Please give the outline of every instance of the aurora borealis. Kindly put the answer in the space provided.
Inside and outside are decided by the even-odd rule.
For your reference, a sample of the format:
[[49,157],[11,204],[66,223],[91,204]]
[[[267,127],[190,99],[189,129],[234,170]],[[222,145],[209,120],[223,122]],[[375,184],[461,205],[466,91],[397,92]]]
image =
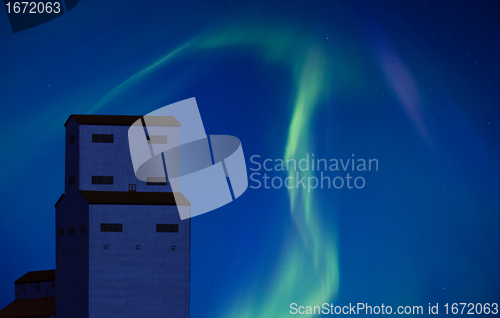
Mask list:
[[[313,153],[318,158],[378,158],[379,172],[362,172],[368,184],[362,190],[334,189],[251,189],[228,206],[192,219],[191,317],[287,317],[290,303],[313,305],[364,302],[397,306],[452,302],[498,302],[499,282],[498,189],[499,89],[500,79],[497,10],[485,3],[470,5],[379,2],[284,3],[254,2],[236,5],[230,2],[161,4],[156,7],[137,6],[135,2],[124,1],[118,10],[114,5],[83,1],[68,14],[45,25],[15,34],[3,22],[0,33],[3,49],[1,85],[3,168],[1,229],[3,269],[0,279],[0,306],[13,300],[12,282],[27,271],[54,268],[54,204],[64,188],[64,123],[69,114],[145,114],[164,105],[195,96],[208,133],[235,135],[243,141],[246,160],[256,153],[264,158],[299,159]],[[298,171],[302,177],[316,176],[316,171]],[[296,171],[286,171],[281,177],[294,176]]]
[[[195,39],[175,49],[121,83],[103,98],[90,112],[96,112],[114,97],[123,93],[126,89],[167,64],[187,50],[197,51],[234,46],[242,46],[248,50],[257,50],[265,60],[274,63],[284,63],[293,77],[296,88],[292,119],[290,124],[286,146],[285,158],[293,158],[303,156],[310,148],[306,140],[311,116],[326,88],[325,61],[322,50],[309,43],[305,38],[295,36],[291,31],[275,29],[271,26],[267,28],[246,26],[245,28],[229,27],[230,31],[215,32],[214,34],[204,34],[201,41]],[[309,303],[321,303],[326,302],[336,295],[338,287],[338,256],[336,252],[336,239],[335,235],[329,237],[325,235],[318,221],[318,208],[313,202],[311,193],[301,192],[296,189],[289,189],[291,213],[303,242],[295,241],[284,247],[287,251],[284,255],[276,279],[272,283],[266,296],[269,300],[260,308],[245,307],[237,309],[228,316],[251,317],[276,317],[280,315],[282,303],[292,302],[294,298],[303,299]],[[312,259],[306,263],[299,260],[306,255]],[[296,47],[304,48],[297,52]],[[300,293],[295,292],[301,287]]]

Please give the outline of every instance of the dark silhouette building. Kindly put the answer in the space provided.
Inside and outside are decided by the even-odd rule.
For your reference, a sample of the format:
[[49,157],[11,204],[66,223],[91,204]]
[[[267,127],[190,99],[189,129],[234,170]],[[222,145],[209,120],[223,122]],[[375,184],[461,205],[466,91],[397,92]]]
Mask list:
[[[16,282],[16,300],[0,311],[0,317],[37,317],[46,312],[46,317],[54,317],[54,297],[56,318],[170,317],[189,318],[190,284],[190,218],[181,220],[179,214],[190,215],[190,202],[179,193],[179,185],[175,180],[171,183],[165,170],[165,178],[153,177],[146,182],[137,180],[132,165],[128,141],[128,128],[142,117],[133,116],[72,115],[66,121],[65,180],[65,191],[56,204],[56,274],[52,270],[50,279],[42,280],[28,279],[24,276],[40,278],[44,272],[29,272]],[[145,132],[148,144],[162,143],[162,147],[174,148],[179,146],[179,133],[180,125],[174,117],[163,116],[155,118],[159,125],[150,130],[155,132],[154,136]],[[4,315],[20,309],[19,304],[25,304],[39,311],[15,316]]]

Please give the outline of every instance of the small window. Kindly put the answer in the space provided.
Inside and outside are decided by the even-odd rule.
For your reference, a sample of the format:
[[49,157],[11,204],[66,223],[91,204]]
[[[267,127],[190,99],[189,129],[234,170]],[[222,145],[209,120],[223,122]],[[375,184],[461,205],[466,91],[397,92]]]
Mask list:
[[75,226],[70,226],[68,232],[69,235],[74,235],[75,233]]
[[55,280],[51,281],[51,289],[54,290],[55,288]]
[[177,224],[157,224],[156,227],[156,232],[179,232],[179,225]]
[[149,144],[167,144],[167,136],[165,135],[148,135],[147,138]]
[[129,184],[128,187],[128,191],[131,192],[135,192],[136,190],[136,184]]
[[92,176],[92,184],[109,184],[109,185],[113,184],[113,176]]
[[22,292],[26,292],[26,285],[24,282],[22,285]]
[[68,139],[69,143],[75,143],[75,139],[76,140],[74,133],[73,135],[69,135],[69,141]]
[[100,227],[101,232],[123,232],[123,224],[111,223],[102,223],[101,222]]
[[86,225],[80,225],[80,234],[85,234],[86,232]]
[[40,291],[40,282],[37,282],[36,285],[36,291]]
[[112,134],[92,134],[92,142],[97,143],[113,143],[114,141],[114,135]]
[[64,236],[64,229],[65,228],[62,227],[58,228],[58,236]]
[[147,177],[147,185],[167,185],[167,182],[165,177]]
[[75,183],[75,176],[70,176],[69,179],[69,185],[74,185]]

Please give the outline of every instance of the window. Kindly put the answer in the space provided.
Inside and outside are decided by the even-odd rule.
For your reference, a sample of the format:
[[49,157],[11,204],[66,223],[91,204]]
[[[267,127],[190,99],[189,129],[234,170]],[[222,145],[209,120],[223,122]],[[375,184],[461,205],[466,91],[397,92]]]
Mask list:
[[51,281],[51,289],[54,290],[55,288],[55,280]]
[[75,183],[75,176],[70,176],[69,179],[69,185],[74,185]]
[[123,232],[123,224],[113,223],[102,223],[101,222],[100,227],[101,232]]
[[80,234],[85,234],[86,232],[86,225],[80,225]]
[[75,138],[76,140],[74,133],[73,135],[69,135],[69,141],[68,139],[69,143],[75,143]]
[[58,236],[63,236],[64,234],[64,229],[65,228],[61,227],[59,228],[58,229]]
[[68,232],[69,235],[74,235],[75,233],[75,226],[70,226]]
[[97,143],[113,143],[114,141],[114,135],[112,134],[92,134],[92,142]]
[[133,192],[137,191],[136,190],[136,184],[129,184],[128,187],[128,191]]
[[18,291],[17,295],[17,299],[20,299],[20,293]]
[[92,184],[113,184],[113,176],[92,176]]
[[22,292],[26,292],[26,285],[24,282],[22,285]]
[[36,285],[36,291],[40,291],[40,282],[37,282]]
[[179,225],[177,224],[156,224],[156,232],[179,232]]
[[167,136],[165,135],[148,135],[147,138],[149,144],[167,144]]
[[147,185],[167,185],[167,182],[165,177],[147,177]]

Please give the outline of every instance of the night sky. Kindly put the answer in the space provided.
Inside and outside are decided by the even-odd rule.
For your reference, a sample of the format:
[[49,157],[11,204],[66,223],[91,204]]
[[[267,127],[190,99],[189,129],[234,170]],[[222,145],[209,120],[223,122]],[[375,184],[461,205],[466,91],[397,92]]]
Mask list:
[[[55,203],[64,190],[64,123],[70,114],[102,114],[143,115],[174,102],[195,96],[208,134],[226,134],[240,138],[250,174],[254,172],[250,156],[259,155],[261,159],[302,159],[314,155],[315,159],[378,159],[378,171],[348,171],[353,177],[362,176],[367,184],[361,189],[257,189],[249,188],[237,201],[192,220],[191,317],[223,317],[260,318],[289,316],[290,303],[305,305],[364,303],[372,305],[409,306],[460,302],[487,303],[500,302],[500,166],[500,5],[494,1],[378,1],[374,2],[346,1],[106,1],[82,0],[73,10],[51,22],[13,34],[6,13],[0,14],[0,95],[1,119],[0,248],[0,308],[14,300],[14,281],[28,271],[55,268]],[[266,171],[271,178],[295,176],[295,171]],[[303,178],[320,177],[320,171],[298,171]],[[330,178],[346,176],[344,171],[325,171]]]

